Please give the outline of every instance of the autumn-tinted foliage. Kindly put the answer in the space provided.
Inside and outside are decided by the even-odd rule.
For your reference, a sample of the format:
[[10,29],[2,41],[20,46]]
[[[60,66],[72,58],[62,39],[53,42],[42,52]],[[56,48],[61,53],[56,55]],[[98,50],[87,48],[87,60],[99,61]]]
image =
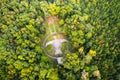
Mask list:
[[[0,0],[0,80],[120,80],[120,4],[120,0]],[[63,65],[59,65],[53,62],[44,52],[42,44],[44,38],[46,34],[46,24],[43,20],[47,19],[50,15],[59,17],[59,26],[65,34],[72,45],[71,49],[69,53],[65,53],[63,60]]]

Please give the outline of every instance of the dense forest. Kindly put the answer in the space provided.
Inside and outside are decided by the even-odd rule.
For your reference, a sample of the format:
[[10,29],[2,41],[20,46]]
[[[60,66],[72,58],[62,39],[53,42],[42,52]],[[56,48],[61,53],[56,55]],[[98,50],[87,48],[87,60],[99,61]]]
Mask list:
[[[120,0],[0,0],[0,80],[120,80]],[[60,27],[59,32],[63,32],[67,37],[71,45],[70,47],[70,51],[65,53],[63,59],[62,58],[63,63],[62,65],[56,63],[50,58],[46,55],[42,44],[47,32],[46,28],[48,27],[45,20],[51,16],[56,16],[58,19],[58,24],[54,26]]]

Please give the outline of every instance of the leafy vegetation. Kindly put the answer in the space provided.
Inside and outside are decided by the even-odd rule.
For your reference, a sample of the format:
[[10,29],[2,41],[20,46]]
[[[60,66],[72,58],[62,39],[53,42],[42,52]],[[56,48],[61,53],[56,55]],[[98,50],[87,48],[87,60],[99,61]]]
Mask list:
[[[120,11],[120,1],[118,0],[0,0],[0,57],[0,80],[120,80]],[[50,15],[59,17],[59,26],[68,38],[72,45],[70,52],[65,53],[63,60],[63,65],[59,65],[54,63],[45,53],[42,46],[43,40],[46,34],[46,23],[44,23],[44,19],[49,17]]]

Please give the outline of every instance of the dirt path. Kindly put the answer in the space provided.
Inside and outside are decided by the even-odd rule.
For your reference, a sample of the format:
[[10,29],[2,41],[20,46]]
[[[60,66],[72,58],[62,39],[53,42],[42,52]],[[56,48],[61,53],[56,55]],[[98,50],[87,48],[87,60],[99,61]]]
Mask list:
[[51,16],[47,18],[46,18],[44,22],[47,24],[46,29],[46,34],[49,34],[53,32],[60,32],[61,30],[59,26],[59,22],[58,24],[59,20],[60,19],[56,16]]
[[[59,18],[56,16],[51,16],[47,18],[46,18],[44,22],[47,24],[46,29],[46,35],[48,35],[52,32],[55,32],[56,29],[56,32],[61,32],[61,27],[60,29],[59,25],[58,21],[59,23]],[[57,34],[57,38],[59,39],[64,38],[64,34]],[[55,28],[55,29],[54,30],[54,28]]]

